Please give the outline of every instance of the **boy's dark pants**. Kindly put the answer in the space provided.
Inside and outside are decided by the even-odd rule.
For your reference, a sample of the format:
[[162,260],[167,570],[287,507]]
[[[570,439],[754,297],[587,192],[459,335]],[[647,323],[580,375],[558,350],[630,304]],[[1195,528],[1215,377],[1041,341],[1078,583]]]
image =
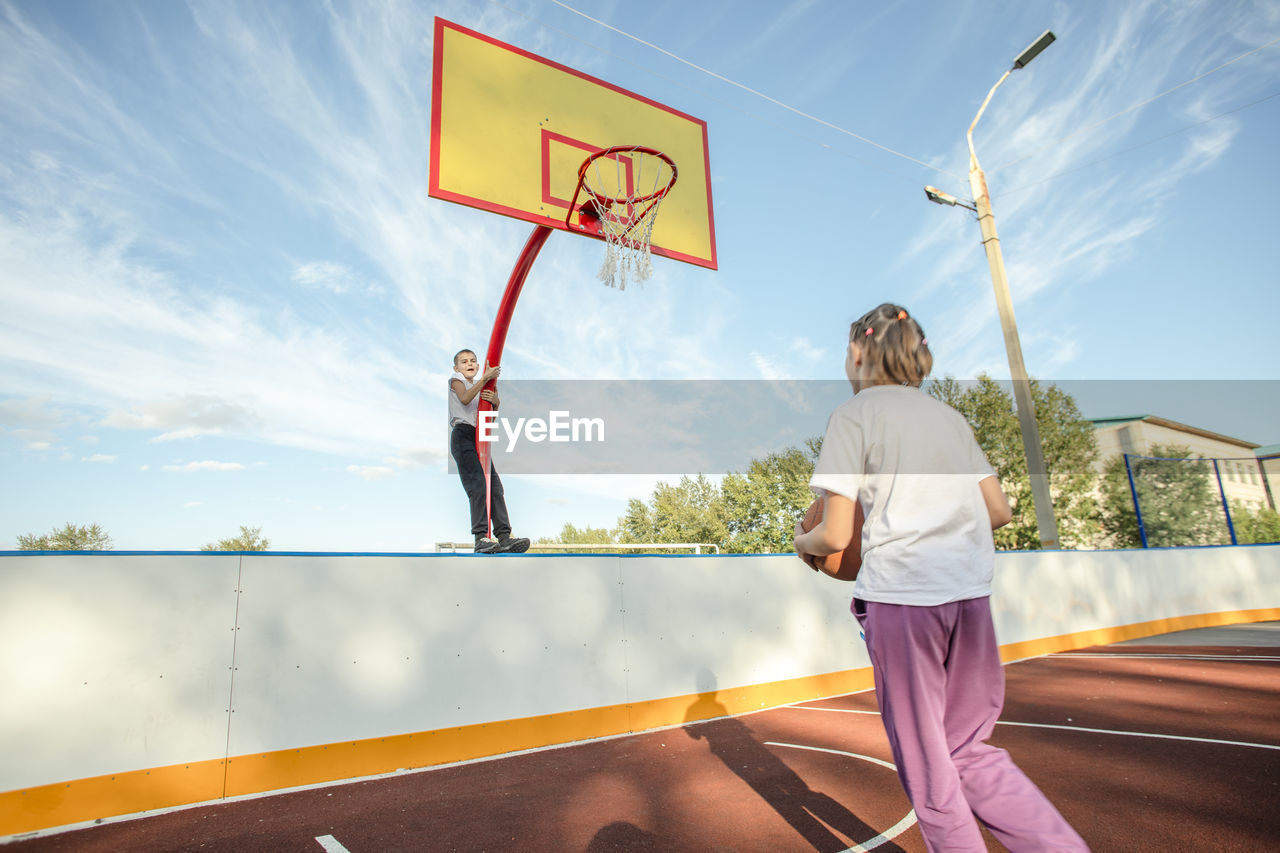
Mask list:
[[[476,448],[476,428],[468,424],[458,424],[452,428],[450,439],[450,452],[457,466],[459,476],[470,502],[471,529],[473,536],[480,537],[488,534],[488,527],[485,504],[485,482],[483,470]],[[501,481],[496,470],[490,461],[490,508],[493,532],[495,538],[502,539],[510,536],[511,530]]]

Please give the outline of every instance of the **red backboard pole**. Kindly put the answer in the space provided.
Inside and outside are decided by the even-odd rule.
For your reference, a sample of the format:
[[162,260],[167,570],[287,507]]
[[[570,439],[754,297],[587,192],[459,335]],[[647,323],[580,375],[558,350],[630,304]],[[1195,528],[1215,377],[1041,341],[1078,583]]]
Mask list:
[[[516,302],[529,272],[540,251],[553,229],[543,224],[534,227],[512,271],[498,309],[485,356],[485,362],[488,367],[500,366],[503,349]],[[476,449],[484,474],[486,486],[486,498],[487,536],[492,537],[491,486],[491,442],[481,441],[482,414],[493,409],[488,401],[480,399],[477,417]],[[486,382],[485,389],[496,388],[496,379]]]

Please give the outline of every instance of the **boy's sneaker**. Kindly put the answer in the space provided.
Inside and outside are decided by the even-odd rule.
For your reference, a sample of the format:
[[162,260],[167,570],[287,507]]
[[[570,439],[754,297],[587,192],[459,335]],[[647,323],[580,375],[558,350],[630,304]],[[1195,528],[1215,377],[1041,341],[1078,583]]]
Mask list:
[[483,537],[477,537],[475,541],[474,552],[484,554],[497,553],[500,549],[500,543],[493,538]]
[[498,545],[498,551],[504,553],[522,553],[528,550],[530,546],[530,539],[526,538],[515,538],[509,536],[500,538]]

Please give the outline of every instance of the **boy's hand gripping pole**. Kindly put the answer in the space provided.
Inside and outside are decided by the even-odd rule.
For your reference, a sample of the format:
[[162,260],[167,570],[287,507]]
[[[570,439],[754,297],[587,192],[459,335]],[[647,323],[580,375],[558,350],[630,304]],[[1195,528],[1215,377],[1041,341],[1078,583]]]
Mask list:
[[[537,225],[532,231],[512,271],[498,309],[485,356],[486,367],[499,367],[505,341],[516,302],[529,272],[541,249],[553,230],[549,226]],[[478,406],[476,441],[476,449],[484,474],[486,493],[486,505],[487,536],[492,537],[491,458],[491,442],[483,441],[483,413],[492,410],[492,406],[487,400],[481,399]],[[481,390],[493,390],[496,386],[496,379],[489,379]]]

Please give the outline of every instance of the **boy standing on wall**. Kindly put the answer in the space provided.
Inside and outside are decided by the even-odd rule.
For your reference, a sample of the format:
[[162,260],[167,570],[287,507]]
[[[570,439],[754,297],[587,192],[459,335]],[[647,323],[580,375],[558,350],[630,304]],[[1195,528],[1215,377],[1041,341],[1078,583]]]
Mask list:
[[[464,349],[455,354],[448,398],[450,429],[450,452],[456,463],[460,479],[469,499],[471,524],[476,553],[521,553],[529,549],[530,539],[511,537],[511,528],[501,481],[490,461],[490,507],[485,506],[486,489],[484,473],[476,448],[477,415],[480,400],[487,400],[496,411],[500,403],[496,390],[482,390],[487,382],[500,374],[500,367],[487,367],[477,380],[479,365],[477,357],[470,349]],[[490,537],[488,523],[491,516],[495,539]]]

